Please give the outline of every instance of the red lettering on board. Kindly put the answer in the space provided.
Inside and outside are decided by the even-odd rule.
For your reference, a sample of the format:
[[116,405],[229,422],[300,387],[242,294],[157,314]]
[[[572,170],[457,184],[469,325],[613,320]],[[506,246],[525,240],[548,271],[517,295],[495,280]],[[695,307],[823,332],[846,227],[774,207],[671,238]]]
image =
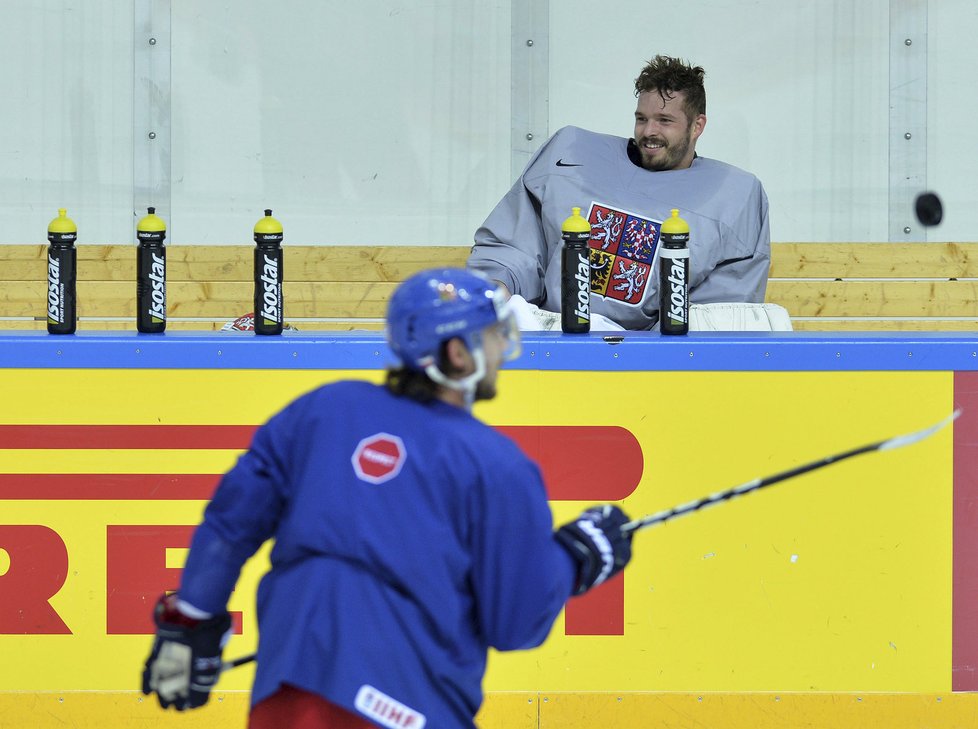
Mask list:
[[[644,470],[644,457],[641,445],[630,430],[617,426],[583,426],[498,426],[499,430],[513,439],[528,456],[539,464],[548,490],[548,499],[555,501],[583,501],[585,506],[597,503],[621,500],[632,494],[639,484]],[[568,603],[565,612],[565,635],[624,635],[624,573]]]
[[[106,633],[110,635],[125,634],[155,634],[155,626],[152,619],[152,610],[161,594],[174,591],[179,587],[182,568],[167,568],[165,551],[169,548],[185,549],[189,546],[195,526],[132,525],[116,526],[109,525],[106,534]],[[241,633],[241,612],[231,612],[235,633]]]
[[66,580],[68,569],[68,551],[59,534],[45,525],[0,525],[0,546],[7,554],[10,566],[0,577],[0,634],[71,634],[71,631],[48,601],[60,591]]
[[[540,465],[551,501],[582,501],[584,505],[625,499],[636,490],[645,468],[641,444],[626,427],[581,425],[559,426],[532,425],[528,426],[497,426],[499,430],[513,439],[527,455]],[[107,631],[111,634],[152,633],[151,608],[161,592],[177,587],[180,570],[165,568],[165,548],[187,546],[192,527],[107,527]],[[51,442],[68,443],[67,447],[87,449],[142,448],[149,441],[162,448],[246,449],[257,426],[205,425],[0,425],[0,434],[17,449],[48,448]],[[219,479],[219,474],[4,474],[0,482],[0,499],[209,499]],[[569,602],[566,613],[567,635],[622,635],[625,597],[622,577]],[[167,541],[185,532],[184,543]],[[240,615],[235,615],[236,631],[240,632]]]

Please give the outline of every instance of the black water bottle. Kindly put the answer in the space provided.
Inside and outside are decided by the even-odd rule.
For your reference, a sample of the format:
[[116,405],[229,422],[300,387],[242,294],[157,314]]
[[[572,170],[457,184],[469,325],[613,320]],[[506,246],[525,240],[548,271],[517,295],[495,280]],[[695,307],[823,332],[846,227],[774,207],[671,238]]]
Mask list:
[[77,313],[76,308],[76,289],[77,253],[74,245],[77,238],[77,229],[75,223],[66,216],[66,209],[59,209],[57,217],[48,226],[47,281],[47,329],[50,334],[73,334],[76,330]]
[[166,251],[164,245],[166,230],[164,221],[155,214],[155,207],[148,207],[148,214],[137,223],[137,313],[136,318],[137,330],[142,333],[161,333],[165,331],[167,318],[166,285]]
[[671,216],[662,224],[660,234],[659,268],[660,272],[659,285],[660,304],[659,309],[659,326],[661,334],[676,335],[687,334],[689,326],[689,294],[688,290],[689,268],[689,227],[686,221],[679,217],[679,209],[672,209]]
[[589,251],[590,223],[580,215],[581,207],[572,207],[572,215],[562,223],[561,278],[561,325],[563,333],[586,333],[590,331],[590,268]]
[[283,236],[283,226],[273,217],[271,209],[266,209],[264,217],[257,222],[254,229],[254,238],[256,245],[254,252],[254,330],[257,335],[276,335],[282,333],[284,325],[283,267],[284,259],[282,246]]

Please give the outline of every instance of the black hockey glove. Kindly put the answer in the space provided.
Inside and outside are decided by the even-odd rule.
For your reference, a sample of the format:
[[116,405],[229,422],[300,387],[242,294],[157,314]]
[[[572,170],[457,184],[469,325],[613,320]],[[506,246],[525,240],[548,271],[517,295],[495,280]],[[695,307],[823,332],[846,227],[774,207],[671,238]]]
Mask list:
[[555,533],[555,538],[569,552],[579,565],[577,582],[574,595],[580,595],[599,585],[622,570],[631,559],[631,534],[622,534],[621,526],[629,521],[627,515],[617,507],[612,505],[594,506],[585,511],[573,521],[560,527]]
[[156,693],[162,708],[174,707],[177,711],[204,706],[221,672],[223,647],[231,633],[231,619],[228,612],[202,621],[182,614],[176,607],[177,594],[161,596],[154,610],[154,620],[157,626],[156,636],[142,675],[142,690],[144,694]]

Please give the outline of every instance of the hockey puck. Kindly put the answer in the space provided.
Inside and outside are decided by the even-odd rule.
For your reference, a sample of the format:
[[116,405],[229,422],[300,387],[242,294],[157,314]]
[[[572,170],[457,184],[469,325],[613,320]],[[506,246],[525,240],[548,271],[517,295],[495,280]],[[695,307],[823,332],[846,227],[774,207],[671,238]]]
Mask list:
[[932,227],[937,225],[941,222],[943,215],[943,207],[940,199],[934,192],[926,192],[918,195],[915,202],[915,212],[918,220],[924,227]]

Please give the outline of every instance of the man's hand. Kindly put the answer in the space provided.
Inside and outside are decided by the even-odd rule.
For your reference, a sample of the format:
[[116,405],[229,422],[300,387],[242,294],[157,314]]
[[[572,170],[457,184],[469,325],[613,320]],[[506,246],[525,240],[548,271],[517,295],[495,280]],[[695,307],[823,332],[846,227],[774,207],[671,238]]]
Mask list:
[[201,620],[189,617],[177,608],[177,594],[162,595],[154,610],[154,620],[157,626],[157,633],[143,672],[142,689],[144,694],[156,693],[162,708],[173,707],[179,711],[204,705],[221,672],[223,648],[231,633],[231,619],[227,613]]
[[562,526],[555,533],[555,539],[579,562],[578,578],[574,594],[580,595],[602,583],[622,570],[631,559],[631,534],[623,534],[620,527],[630,520],[621,509],[612,505],[603,505],[590,508],[582,513],[577,519]]

